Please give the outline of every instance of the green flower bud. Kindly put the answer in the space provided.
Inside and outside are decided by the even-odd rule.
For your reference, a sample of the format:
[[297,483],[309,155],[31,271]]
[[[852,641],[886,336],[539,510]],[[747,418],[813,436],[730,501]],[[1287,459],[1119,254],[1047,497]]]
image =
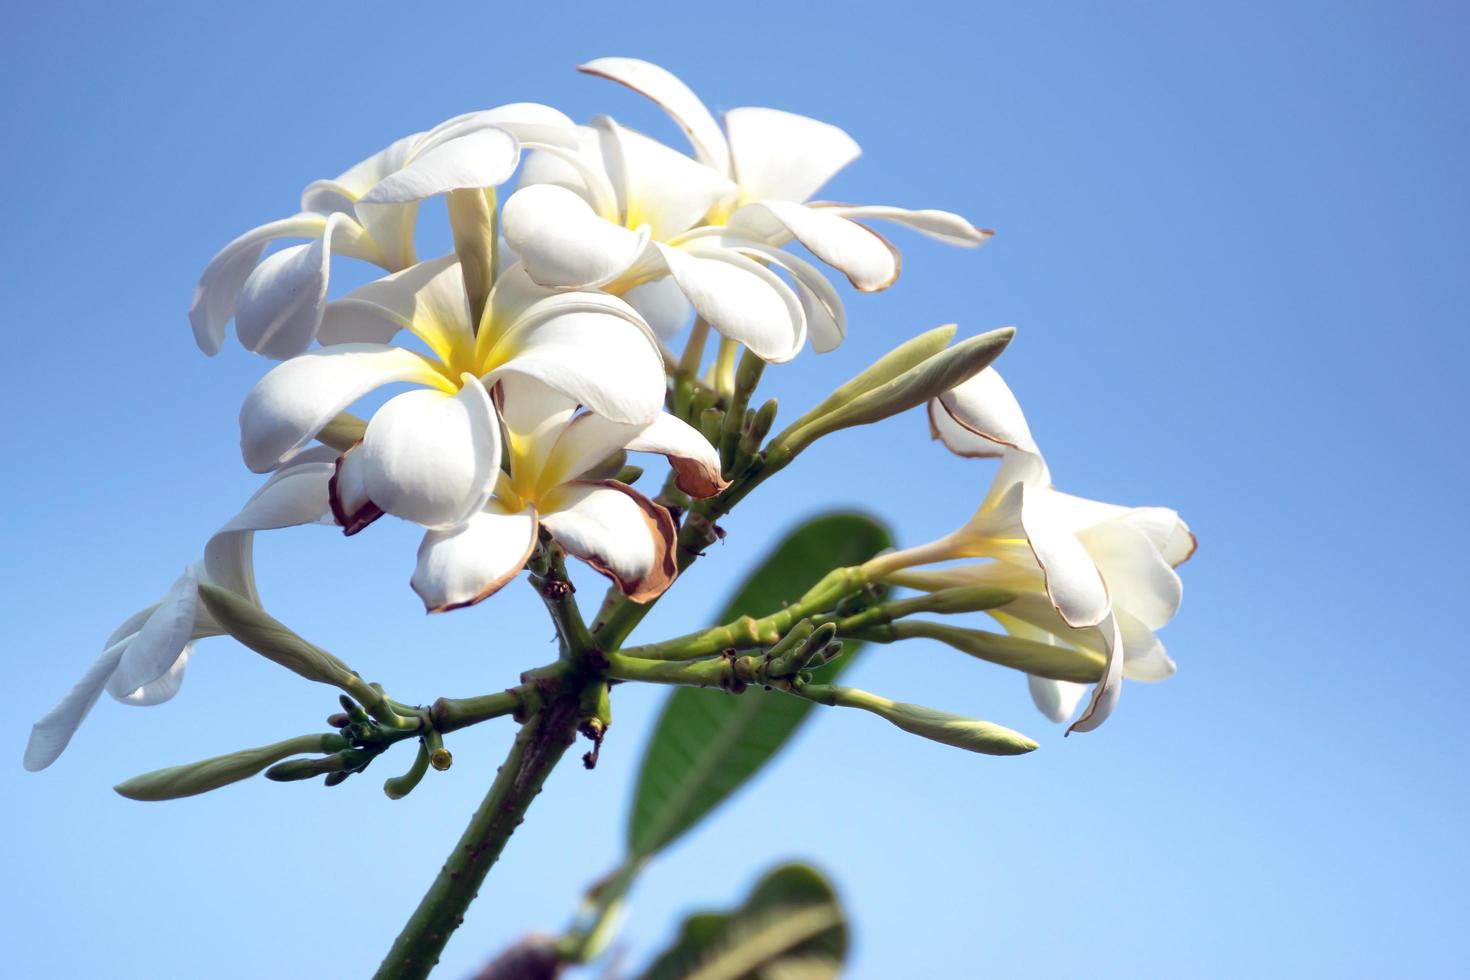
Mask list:
[[330,653],[307,642],[251,601],[230,590],[202,582],[199,587],[201,598],[214,618],[226,632],[252,650],[310,680],[338,687],[367,702],[375,700],[375,693],[347,666]]
[[198,795],[253,776],[273,763],[302,753],[332,751],[331,746],[346,746],[338,735],[305,735],[264,746],[245,750],[184,765],[159,770],[131,778],[114,787],[116,792],[127,798],[142,801],[159,801]]
[[866,691],[832,685],[825,693],[830,699],[826,703],[865,710],[878,715],[901,729],[928,739],[982,754],[995,755],[1017,755],[1027,753],[1037,748],[1037,743],[1022,734],[999,725],[946,712],[920,705],[892,701]]
[[626,485],[633,485],[645,472],[643,467],[634,465],[624,466],[624,467],[615,474],[614,479]]
[[362,440],[366,429],[366,421],[348,412],[341,412],[316,435],[318,441],[341,452],[346,452]]
[[1103,654],[1088,650],[1039,642],[980,630],[967,629],[925,621],[901,620],[890,627],[894,639],[921,638],[936,639],[977,658],[1045,678],[1082,683],[1096,683],[1102,678],[1105,662]]
[[889,352],[868,368],[838,388],[826,399],[793,424],[792,429],[827,414],[864,393],[895,378],[948,347],[957,329],[956,325],[950,324],[935,328],[913,338]]

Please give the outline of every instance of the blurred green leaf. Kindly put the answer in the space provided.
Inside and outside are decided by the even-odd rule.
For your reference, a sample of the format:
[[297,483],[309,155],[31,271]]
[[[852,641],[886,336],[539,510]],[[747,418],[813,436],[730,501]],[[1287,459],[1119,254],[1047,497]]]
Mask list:
[[[635,857],[647,857],[676,839],[736,791],[776,754],[811,711],[813,704],[785,694],[752,689],[738,696],[715,690],[677,688],[670,696],[646,750],[637,784],[628,831],[628,848]],[[814,518],[790,533],[755,571],[713,622],[722,624],[743,615],[763,616],[779,610],[783,602],[794,600],[834,568],[861,563],[893,545],[889,530],[868,515],[837,511]],[[815,672],[814,681],[826,684],[850,663],[861,644],[848,642],[844,656]]]
[[761,980],[829,980],[841,971],[848,944],[845,916],[830,884],[814,869],[797,863],[776,867],[761,880],[743,905],[728,913],[701,913],[687,918],[677,941],[642,974],[640,980],[738,980],[755,977]]

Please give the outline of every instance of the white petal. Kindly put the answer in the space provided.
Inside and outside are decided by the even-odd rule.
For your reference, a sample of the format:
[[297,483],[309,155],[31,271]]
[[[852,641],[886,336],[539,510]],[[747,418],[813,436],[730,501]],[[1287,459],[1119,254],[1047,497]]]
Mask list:
[[531,508],[511,514],[496,501],[491,501],[484,510],[457,527],[426,532],[418,552],[418,562],[411,583],[430,612],[440,612],[474,604],[488,597],[512,579],[524,566],[536,544],[537,524],[535,511]]
[[616,423],[594,414],[583,414],[565,428],[548,461],[546,480],[560,483],[579,478],[590,468],[618,450],[659,453],[667,457],[674,470],[678,487],[695,498],[711,497],[728,485],[722,477],[719,455],[699,431],[672,415],[661,413],[644,426]]
[[194,647],[192,641],[184,647],[175,661],[164,674],[152,682],[116,699],[124,704],[143,707],[152,706],[163,703],[173,698],[180,690],[187,665]]
[[338,457],[328,485],[328,502],[335,523],[343,529],[344,535],[350,536],[359,532],[382,516],[384,512],[371,499],[367,491],[365,472],[360,442]]
[[696,156],[700,161],[726,176],[730,175],[729,148],[719,124],[700,100],[684,83],[671,73],[657,65],[637,59],[616,57],[593,59],[577,67],[579,71],[616,81],[651,99],[667,112],[689,137]]
[[642,316],[660,342],[667,344],[688,325],[693,312],[691,305],[673,278],[665,277],[643,283],[622,293],[621,297]]
[[260,263],[246,281],[240,295],[236,318],[237,335],[242,345],[253,352],[281,361],[304,352],[315,338],[322,318],[329,282],[332,247],[342,228],[357,229],[358,225],[345,215],[333,214],[328,219],[322,236],[309,244],[294,246],[275,252]]
[[1124,673],[1126,678],[1146,682],[1157,682],[1168,678],[1177,672],[1177,665],[1168,655],[1163,644],[1149,627],[1126,613],[1115,612],[1119,624],[1124,652]]
[[105,689],[116,697],[124,697],[163,676],[171,668],[193,636],[199,600],[197,571],[191,566],[173,585],[152,614],[128,643]]
[[247,466],[256,473],[269,471],[293,456],[334,417],[372,389],[394,382],[415,382],[447,390],[449,384],[421,355],[400,348],[366,344],[344,344],[312,351],[277,365],[254,386],[241,407],[240,418],[242,453]]
[[382,406],[369,422],[361,447],[364,483],[369,497],[383,511],[427,527],[448,527],[461,523],[483,507],[493,489],[501,458],[499,423],[485,388],[468,374],[459,393],[450,397],[439,391],[416,390],[397,395]]
[[385,344],[400,327],[414,333],[444,362],[453,361],[455,352],[473,348],[473,333],[469,319],[469,306],[457,257],[453,253],[420,263],[367,284],[328,305],[322,332],[323,344],[378,341]]
[[204,353],[213,356],[222,346],[228,322],[235,314],[242,288],[256,265],[264,248],[269,242],[281,238],[315,238],[323,235],[327,219],[323,214],[304,213],[289,218],[262,225],[238,237],[223,248],[210,262],[201,275],[189,309],[189,316],[197,344]]
[[805,201],[840,170],[858,157],[861,151],[855,141],[838,127],[803,116],[769,108],[743,107],[728,111],[725,116],[734,176],[740,187],[742,203],[765,200]]
[[405,269],[415,263],[414,235],[420,202],[396,203],[367,203],[359,201],[355,204],[353,213],[373,243],[375,262],[390,272]]
[[1067,734],[1076,731],[1093,731],[1110,716],[1116,705],[1122,690],[1124,659],[1123,641],[1115,617],[1108,615],[1100,625],[1107,651],[1107,658],[1102,681],[1094,686],[1092,695],[1086,708],[1078,719],[1068,730]]
[[1033,701],[1038,709],[1051,721],[1061,723],[1071,717],[1087,688],[1085,684],[1027,675],[1028,686]]
[[[610,205],[602,216],[616,220],[618,209],[615,194],[610,185],[603,156],[602,142],[607,137],[607,133],[590,126],[576,126],[574,137],[575,145],[567,148],[554,147],[547,151],[537,150],[524,154],[519,186],[523,188],[538,184],[552,184],[569,190],[581,197],[596,209],[597,193],[604,193]],[[597,172],[595,177],[588,178],[588,170]]]
[[1127,523],[1124,517],[1083,530],[1076,536],[1088,551],[1104,579],[1115,608],[1125,610],[1151,629],[1162,629],[1178,610],[1182,600],[1182,584],[1178,575],[1145,534]]
[[609,133],[614,158],[609,170],[623,210],[623,225],[633,229],[647,223],[655,240],[664,241],[697,225],[716,205],[736,198],[736,186],[719,172],[680,153],[640,133],[620,126],[610,118],[600,116],[593,124]]
[[573,192],[554,184],[538,184],[521,188],[507,200],[501,214],[505,238],[533,280],[544,285],[561,288],[601,285],[619,276],[635,262],[648,244],[648,229],[632,232],[599,216],[586,201]]
[[365,205],[402,204],[418,201],[453,190],[496,187],[510,178],[519,162],[520,147],[516,139],[503,129],[488,126],[436,144],[415,155],[405,167],[385,178],[363,196],[360,203]]
[[654,245],[667,268],[697,312],[719,333],[740,343],[768,362],[778,363],[790,360],[800,351],[806,336],[806,316],[795,293],[780,278],[759,264],[735,252],[695,241],[681,248]]
[[[817,268],[799,257],[762,242],[758,242],[723,233],[714,239],[700,236],[700,245],[717,243],[722,247],[783,270],[792,278],[804,313],[813,349],[820,354],[837,348],[845,337],[846,327],[845,309],[837,292]],[[683,241],[691,243],[696,239],[688,238]]]
[[491,127],[502,129],[520,141],[533,140],[545,143],[551,143],[574,149],[578,146],[575,122],[555,108],[539,103],[521,102],[507,104],[454,117],[438,125],[425,136],[420,152],[475,130]]
[[34,772],[47,768],[62,754],[76,730],[95,704],[113,673],[127,645],[127,640],[109,645],[67,695],[45,715],[34,724],[25,751],[23,763],[25,769]]
[[335,196],[344,196],[355,202],[382,180],[402,167],[412,151],[425,137],[426,133],[415,133],[397,140],[384,149],[361,161],[331,181],[319,181],[308,187],[303,197],[303,210],[324,209],[313,198],[314,192],[319,189],[324,193],[329,191]]
[[893,222],[945,243],[965,247],[979,246],[994,236],[993,231],[976,227],[959,215],[939,210],[911,210],[889,206],[872,205],[860,206],[812,201],[811,207],[852,219],[875,219]]
[[1050,489],[1021,484],[1021,523],[1030,547],[1045,576],[1047,591],[1063,620],[1073,628],[1096,626],[1108,615],[1109,597],[1107,588],[1092,557],[1076,536],[1057,520]]
[[1187,524],[1172,509],[1161,507],[1138,507],[1128,509],[1126,519],[1129,524],[1148,536],[1165,561],[1176,567],[1189,559],[1196,549],[1197,543]]
[[254,531],[303,525],[319,521],[328,511],[328,483],[333,470],[332,465],[321,461],[303,465],[293,465],[276,476],[229,521],[211,536],[204,549],[204,566],[208,579],[215,584],[232,590],[258,604],[260,600],[254,583],[252,548]]
[[857,289],[868,292],[885,290],[897,280],[901,267],[901,256],[885,239],[865,226],[828,212],[785,201],[762,201],[746,205],[731,215],[727,226],[735,233],[778,245],[793,237],[820,259],[843,273]]
[[649,602],[669,587],[677,573],[674,550],[677,532],[668,511],[627,486],[613,481],[565,484],[549,502],[541,517],[541,523],[565,549],[612,579],[619,589],[636,602]]
[[1013,393],[993,367],[989,367],[929,403],[930,417],[936,434],[951,451],[963,456],[978,457],[1002,455],[1008,448],[1039,455],[1040,451],[1031,434],[1023,412]]
[[585,293],[559,293],[535,303],[495,341],[494,348],[483,363],[494,365],[484,378],[489,385],[511,372],[537,379],[597,413],[620,422],[646,422],[662,408],[665,386],[662,356],[649,329],[626,304],[609,295]]

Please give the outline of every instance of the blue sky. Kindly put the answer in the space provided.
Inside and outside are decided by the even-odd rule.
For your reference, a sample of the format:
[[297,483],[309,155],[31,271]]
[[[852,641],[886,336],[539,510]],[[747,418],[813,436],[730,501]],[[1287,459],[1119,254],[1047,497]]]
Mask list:
[[[1102,731],[1066,739],[1031,709],[1021,678],[922,643],[873,651],[852,675],[859,686],[1020,727],[1043,743],[1030,757],[992,760],[905,738],[869,716],[825,711],[766,776],[653,866],[635,894],[623,940],[632,965],[663,945],[682,911],[732,901],[773,860],[806,856],[836,879],[858,930],[852,976],[896,976],[920,966],[955,975],[1149,977],[1450,975],[1462,966],[1458,932],[1469,897],[1457,642],[1464,603],[1467,257],[1467,15],[1455,4],[920,4],[540,5],[497,14],[489,4],[13,4],[0,42],[6,202],[0,283],[11,367],[4,390],[7,698],[0,861],[9,873],[7,965],[18,977],[363,975],[374,967],[476,804],[512,732],[501,722],[453,738],[456,765],[395,804],[378,790],[394,759],[337,789],[256,782],[168,805],[118,799],[109,786],[133,773],[316,729],[333,699],[222,639],[203,645],[179,699],[147,712],[102,702],[57,766],[36,776],[18,765],[29,724],[72,684],[122,617],[155,599],[257,483],[238,460],[235,412],[265,363],[233,347],[212,362],[195,350],[184,315],[196,276],[215,250],[240,231],[291,210],[301,187],[449,114],[527,98],[584,118],[602,111],[675,142],[679,133],[629,93],[571,70],[596,55],[644,56],[678,71],[714,108],[770,104],[842,124],[866,151],[827,191],[832,198],[957,210],[1000,233],[978,253],[903,236],[905,276],[889,293],[849,298],[849,342],[767,376],[788,418],[900,339],[942,322],[1021,328],[1002,364],[1063,489],[1112,501],[1176,506],[1201,537],[1181,614],[1163,635],[1181,670],[1163,685],[1132,685]],[[349,542],[322,528],[260,536],[262,594],[277,614],[407,700],[494,691],[551,653],[539,604],[523,584],[470,611],[426,619],[407,585],[416,535],[386,522]],[[915,415],[823,443],[729,520],[730,537],[646,623],[646,639],[703,624],[747,563],[801,515],[835,503],[881,512],[909,544],[942,534],[968,515],[991,471],[941,451]],[[445,956],[444,976],[461,976],[524,931],[561,928],[583,886],[614,862],[641,744],[664,694],[622,686],[599,768],[558,770]]]

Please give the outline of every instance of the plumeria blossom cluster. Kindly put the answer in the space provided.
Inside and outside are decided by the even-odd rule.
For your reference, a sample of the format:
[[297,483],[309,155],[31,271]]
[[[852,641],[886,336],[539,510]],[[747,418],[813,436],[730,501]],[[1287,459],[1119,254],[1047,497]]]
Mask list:
[[[156,705],[176,695],[197,641],[224,634],[299,676],[342,692],[332,729],[134,777],[115,788],[130,799],[161,800],[207,792],[254,775],[338,784],[405,739],[419,745],[412,768],[383,785],[394,800],[452,761],[443,736],[472,724],[513,715],[523,726],[483,805],[387,958],[382,976],[424,977],[543,781],[579,732],[593,741],[592,767],[610,722],[613,685],[640,682],[750,691],[872,713],[908,733],[989,756],[1024,755],[1038,743],[1004,726],[835,684],[848,644],[930,638],[1025,674],[1036,706],[1070,731],[1096,730],[1117,706],[1124,680],[1161,681],[1176,670],[1157,635],[1181,605],[1179,567],[1196,548],[1188,526],[1169,508],[1116,506],[1060,492],[1014,394],[992,366],[1015,332],[1002,327],[955,342],[952,324],[909,338],[773,435],[777,401],[751,402],[766,368],[840,346],[849,324],[838,282],[866,294],[896,283],[902,258],[874,222],[967,248],[992,236],[954,212],[814,200],[859,151],[839,127],[779,109],[741,106],[718,120],[682,81],[654,63],[603,57],[580,68],[652,100],[688,137],[689,153],[602,116],[580,125],[551,106],[522,102],[466,113],[398,140],[337,176],[307,185],[296,213],[256,227],[227,244],[203,270],[188,315],[198,347],[211,357],[223,349],[231,322],[242,347],[273,362],[245,396],[238,415],[242,461],[265,482],[156,602],[124,620],[76,686],[34,726],[23,764],[41,770],[57,760],[103,692],[128,705]],[[526,570],[557,630],[559,659],[486,696],[402,703],[266,612],[253,573],[257,531],[327,524],[348,540],[390,517],[423,531],[408,583],[431,614],[481,604]],[[999,460],[970,520],[940,540],[896,551],[880,522],[850,514],[813,518],[790,537],[832,564],[814,585],[772,558],[739,595],[805,592],[695,633],[634,647],[624,643],[649,609],[725,531],[718,521],[817,440],[927,405],[931,434],[958,456]],[[555,945],[557,962],[586,962],[604,943],[621,896],[649,857],[709,809],[668,815],[621,869],[590,893],[587,916]],[[570,555],[609,580],[597,615],[584,618],[565,561]],[[417,218],[432,199],[443,199],[452,242],[420,259]],[[373,265],[384,274],[352,291],[331,289],[331,268],[343,256]],[[915,617],[980,613],[1002,625],[1004,635]],[[662,489],[645,493],[629,457],[668,465]],[[770,745],[738,748],[768,758],[793,724],[783,713]],[[679,730],[662,758],[688,757],[691,734]],[[708,798],[709,782],[672,793],[686,802]],[[753,770],[717,778],[728,793]],[[831,520],[854,532],[840,541]]]
[[[729,659],[719,684],[735,691],[754,681],[823,703],[864,707],[913,732],[1000,755],[1036,747],[1019,734],[844,689],[811,686],[811,672],[844,637],[873,638],[874,617],[903,617],[920,606],[884,606],[842,619],[886,585],[919,590],[937,612],[985,611],[1025,646],[985,655],[1027,672],[1033,700],[1055,722],[1073,717],[1091,681],[1091,698],[1069,730],[1093,730],[1114,710],[1124,678],[1158,681],[1176,669],[1156,635],[1180,606],[1178,567],[1195,549],[1190,531],[1171,509],[1109,505],[1059,492],[1014,395],[991,364],[1011,337],[1003,329],[950,346],[952,327],[904,343],[765,444],[777,406],[748,407],[763,368],[839,347],[848,325],[837,281],[867,293],[897,282],[902,259],[875,221],[965,248],[992,236],[953,212],[814,200],[825,185],[861,153],[842,128],[776,108],[736,107],[718,120],[683,82],[660,66],[630,58],[599,58],[579,69],[651,99],[688,137],[689,153],[600,115],[583,125],[547,105],[520,102],[467,113],[396,141],[341,174],[306,186],[297,213],[256,227],[232,241],[205,267],[188,313],[198,347],[211,356],[222,350],[231,320],[241,346],[276,362],[246,395],[238,417],[243,462],[267,481],[158,602],[124,621],[77,687],[36,726],[24,763],[34,770],[52,764],[102,692],[141,706],[174,696],[196,640],[228,632],[259,650],[286,628],[264,617],[250,559],[254,531],[325,522],[351,538],[388,516],[423,529],[409,584],[431,613],[482,603],[529,566],[541,581],[568,555],[608,577],[611,591],[592,630],[558,621],[564,645],[596,651],[599,676],[704,685],[714,676],[710,632],[650,646],[610,662],[641,614],[720,531],[714,521],[817,438],[927,403],[932,434],[957,455],[1000,462],[971,520],[946,538],[841,570],[763,626],[715,633],[733,649],[795,643],[760,663]],[[415,236],[421,207],[443,198],[454,241],[441,255],[420,259]],[[331,266],[343,256],[376,265],[385,275],[342,295],[331,291]],[[628,453],[662,455],[670,470],[663,492],[635,489]],[[287,660],[313,679],[337,677],[338,662],[297,643]],[[655,660],[688,661],[687,673],[649,668]],[[1043,648],[1077,654],[1058,669]],[[268,624],[250,634],[241,616]]]

